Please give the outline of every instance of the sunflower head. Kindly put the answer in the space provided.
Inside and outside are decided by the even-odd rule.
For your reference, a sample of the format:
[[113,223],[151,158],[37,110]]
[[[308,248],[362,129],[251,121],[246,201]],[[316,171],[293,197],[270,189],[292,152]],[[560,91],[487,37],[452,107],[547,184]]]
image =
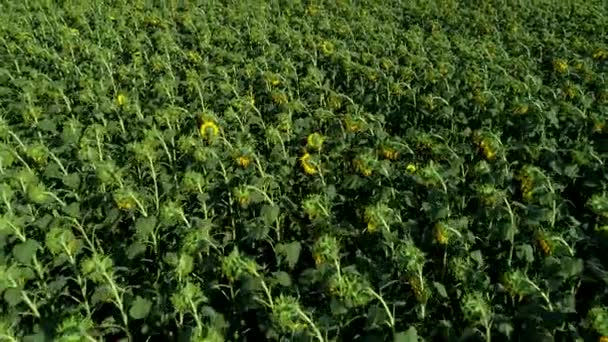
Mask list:
[[117,105],[121,107],[125,106],[127,99],[125,95],[121,93],[117,95],[116,100]]
[[218,136],[220,131],[218,126],[214,121],[210,120],[203,120],[200,124],[199,129],[201,136],[207,139],[211,140]]
[[249,157],[242,155],[236,158],[236,160],[237,164],[242,167],[245,168],[250,165],[251,161],[251,160]]
[[312,160],[312,156],[307,152],[300,157],[300,164],[302,167],[305,173],[309,175],[313,175],[317,173],[318,171]]
[[324,141],[324,138],[321,134],[317,133],[313,133],[307,136],[307,144],[306,146],[311,150],[317,151],[321,149]]

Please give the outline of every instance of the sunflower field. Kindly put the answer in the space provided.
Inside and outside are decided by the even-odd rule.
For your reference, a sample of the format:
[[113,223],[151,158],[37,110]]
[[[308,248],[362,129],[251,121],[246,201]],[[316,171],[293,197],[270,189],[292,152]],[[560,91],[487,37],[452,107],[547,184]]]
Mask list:
[[0,5],[0,341],[396,341],[608,341],[608,7],[603,0],[506,0],[502,1],[392,0],[103,1],[1,0]]

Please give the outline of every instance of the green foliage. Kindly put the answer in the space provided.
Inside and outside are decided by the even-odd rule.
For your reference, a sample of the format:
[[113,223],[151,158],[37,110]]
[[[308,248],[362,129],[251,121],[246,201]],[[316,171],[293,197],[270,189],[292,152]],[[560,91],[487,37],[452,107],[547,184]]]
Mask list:
[[227,2],[63,1],[4,1],[0,15],[0,341],[148,341],[317,340],[321,341],[550,340],[608,340],[608,261],[604,255],[608,242],[608,10],[603,1],[465,2],[449,1],[231,1]]

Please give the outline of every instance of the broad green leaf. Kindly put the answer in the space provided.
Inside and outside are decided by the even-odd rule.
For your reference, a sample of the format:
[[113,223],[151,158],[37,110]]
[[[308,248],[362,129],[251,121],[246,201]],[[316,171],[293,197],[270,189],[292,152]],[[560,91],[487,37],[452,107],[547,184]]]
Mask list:
[[13,254],[17,261],[24,264],[30,264],[37,251],[40,247],[40,245],[37,241],[32,239],[29,239],[24,242],[16,245],[13,249]]
[[152,306],[152,302],[147,299],[137,296],[131,306],[129,310],[129,314],[132,318],[137,319],[142,319],[146,317],[149,313]]
[[65,185],[73,189],[77,189],[79,187],[80,183],[80,177],[78,173],[70,173],[72,174],[64,175],[63,177],[63,181]]
[[80,217],[80,205],[78,202],[74,202],[67,205],[67,206],[63,208],[64,212],[70,216],[76,218]]
[[140,238],[146,238],[151,235],[154,231],[154,229],[156,226],[157,220],[155,216],[150,216],[148,217],[141,217],[137,219],[135,226],[137,234]]
[[10,307],[11,306],[15,306],[22,302],[23,298],[21,294],[21,290],[18,288],[9,288],[11,289],[7,289],[4,293],[4,299]]
[[288,273],[287,273],[283,271],[279,271],[274,273],[274,277],[278,284],[282,285],[283,286],[288,287],[292,285],[292,281],[291,278]]
[[99,285],[101,286],[96,287],[91,297],[91,304],[96,305],[94,304],[110,302],[112,298],[112,296],[111,289],[107,286],[103,285]]
[[407,330],[408,331],[395,333],[394,338],[394,342],[418,342],[419,340],[418,334],[416,329],[415,327],[411,327]]
[[295,241],[288,244],[280,244],[277,246],[279,251],[285,258],[290,268],[293,268],[297,264],[302,248],[300,242]]
[[132,260],[133,259],[139,255],[145,253],[146,249],[147,249],[147,245],[138,241],[137,241],[129,245],[129,246],[126,251],[128,259]]
[[261,210],[261,216],[263,217],[264,221],[267,225],[273,225],[275,222],[279,214],[280,210],[278,206],[274,205],[264,205]]

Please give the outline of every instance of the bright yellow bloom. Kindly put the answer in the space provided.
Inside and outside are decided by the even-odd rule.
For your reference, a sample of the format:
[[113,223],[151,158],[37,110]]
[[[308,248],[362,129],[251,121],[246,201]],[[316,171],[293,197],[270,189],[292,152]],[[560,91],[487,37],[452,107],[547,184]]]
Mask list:
[[406,170],[411,173],[415,173],[417,171],[417,167],[413,164],[411,163],[407,165]]
[[125,95],[123,94],[118,94],[116,100],[117,105],[123,107],[126,103],[126,99],[127,100]]
[[280,80],[277,78],[275,78],[271,80],[271,82],[272,86],[276,86],[280,84]]
[[599,338],[599,342],[608,342],[608,336],[602,336]]
[[236,158],[237,164],[245,168],[251,163],[251,160],[246,156],[240,156]]
[[200,132],[203,137],[212,139],[212,138],[216,137],[219,133],[219,128],[216,123],[212,121],[206,120],[200,126]]
[[305,173],[309,175],[317,174],[317,170],[314,165],[310,163],[311,154],[307,153],[303,153],[305,154],[300,158],[300,163]]
[[605,122],[596,122],[594,125],[593,131],[596,133],[599,133],[603,131],[605,127]]

